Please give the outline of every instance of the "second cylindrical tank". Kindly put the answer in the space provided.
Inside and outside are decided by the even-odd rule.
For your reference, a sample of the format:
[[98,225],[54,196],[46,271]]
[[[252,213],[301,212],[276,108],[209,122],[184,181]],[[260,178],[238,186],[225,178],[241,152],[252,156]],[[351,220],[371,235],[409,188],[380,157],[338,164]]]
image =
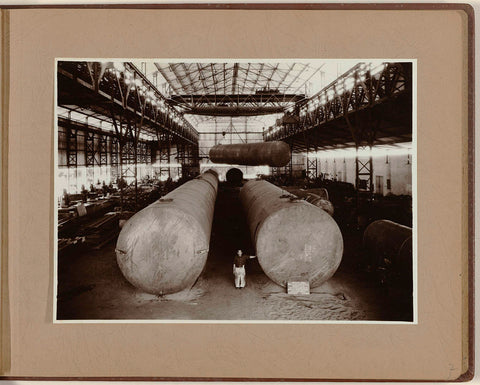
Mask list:
[[363,238],[363,242],[365,250],[369,255],[370,264],[374,267],[384,266],[387,260],[393,265],[392,268],[398,272],[403,277],[409,278],[412,273],[412,228],[399,224],[389,220],[378,220],[373,222],[366,228]]
[[261,266],[266,275],[279,285],[286,286],[289,281],[308,281],[311,287],[319,286],[334,274],[341,262],[343,251],[343,240],[339,227],[331,216],[321,209],[303,200],[296,199],[286,192],[270,183],[262,180],[248,181],[241,190],[240,197],[243,206],[246,213],[252,240],[256,248],[256,255]]
[[116,248],[117,262],[125,278],[135,286],[146,292],[154,294],[166,294],[180,291],[193,285],[203,269],[206,262],[208,252],[214,208],[218,185],[218,175],[213,171],[208,171],[198,177],[185,183],[165,196],[137,213],[126,222],[118,238]]
[[286,165],[290,160],[290,148],[287,143],[280,141],[273,141],[271,142],[248,143],[232,144],[227,144],[217,145],[211,148],[209,152],[209,158],[214,163],[222,163],[254,166],[267,165],[274,167],[281,167]]

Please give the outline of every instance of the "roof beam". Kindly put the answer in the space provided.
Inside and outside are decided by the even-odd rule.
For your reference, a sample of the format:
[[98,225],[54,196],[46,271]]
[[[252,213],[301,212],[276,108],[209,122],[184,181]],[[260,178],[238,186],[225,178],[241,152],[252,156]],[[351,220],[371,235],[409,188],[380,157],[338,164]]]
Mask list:
[[204,93],[205,91],[206,93],[208,88],[205,82],[204,74],[203,73],[203,69],[201,68],[199,63],[196,64],[199,75],[199,78],[201,82],[204,89]]
[[[288,90],[295,82],[300,76],[309,66],[308,64],[305,64],[303,68],[299,71],[292,81],[288,84],[285,89]],[[297,89],[297,90],[303,86],[306,82],[305,80]]]
[[217,93],[217,82],[215,74],[215,68],[213,63],[210,63],[211,69],[213,80],[214,92],[216,96]]
[[244,93],[245,86],[248,78],[248,76],[250,69],[251,63],[248,63],[248,65],[245,75],[244,81],[242,86],[241,93]]
[[239,65],[238,63],[234,63],[233,71],[232,84],[232,89],[231,93],[234,94],[235,94],[235,90],[237,82],[238,73]]
[[247,116],[264,115],[280,113],[284,112],[285,107],[280,105],[274,106],[217,106],[209,105],[207,106],[199,106],[190,108],[185,111],[186,114],[199,115],[224,116]]
[[288,94],[272,92],[267,93],[245,94],[228,95],[210,94],[203,95],[199,94],[172,95],[169,100],[175,103],[182,103],[182,101],[186,100],[195,104],[213,104],[221,102],[235,102],[235,104],[240,103],[252,103],[256,104],[261,103],[274,103],[279,104],[292,103],[302,101],[305,99],[305,95],[301,94]]
[[298,87],[297,88],[294,92],[296,92],[312,78],[324,65],[323,63],[322,65],[313,71],[313,73]]
[[272,69],[272,71],[269,77],[268,76],[267,84],[267,88],[270,88],[270,84],[269,83],[271,82],[276,71],[278,69],[279,63],[277,63]]
[[227,94],[226,89],[226,65],[227,64],[223,63],[223,70],[224,86],[224,94]]
[[283,85],[282,84],[286,79],[291,72],[294,68],[297,63],[293,63],[287,71],[286,70],[284,75],[279,82],[279,86]]
[[195,84],[196,82],[192,79],[191,74],[185,63],[181,63],[188,79],[190,83],[190,87],[192,88],[193,92],[196,92],[196,88]]
[[182,81],[178,74],[174,65],[169,63],[169,65],[168,63],[169,68],[176,78],[180,84],[182,89],[185,93],[186,93],[190,92],[185,88],[185,86]]
[[171,79],[167,76],[163,68],[157,63],[155,63],[155,65],[160,73],[167,82],[169,85],[171,87],[177,92],[181,91],[176,85],[172,83]]
[[264,63],[261,63],[261,65],[260,69],[257,74],[257,77],[253,84],[253,87],[254,91],[259,79],[264,67]]

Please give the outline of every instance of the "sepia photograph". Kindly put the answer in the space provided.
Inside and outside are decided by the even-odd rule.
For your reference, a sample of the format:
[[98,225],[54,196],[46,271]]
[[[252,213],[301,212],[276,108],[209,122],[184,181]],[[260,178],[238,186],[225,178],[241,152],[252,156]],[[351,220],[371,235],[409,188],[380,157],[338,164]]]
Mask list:
[[55,182],[54,322],[330,322],[417,323],[416,258],[416,61],[411,59],[165,59],[57,58],[55,65]]

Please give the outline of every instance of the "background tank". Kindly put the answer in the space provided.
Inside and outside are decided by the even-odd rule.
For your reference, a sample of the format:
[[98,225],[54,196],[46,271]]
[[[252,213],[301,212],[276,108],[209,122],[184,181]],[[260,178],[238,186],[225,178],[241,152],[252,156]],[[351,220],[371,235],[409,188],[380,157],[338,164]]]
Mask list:
[[135,286],[146,292],[154,294],[165,294],[177,292],[192,286],[204,268],[208,253],[213,215],[218,186],[218,177],[214,171],[209,170],[198,177],[185,183],[160,199],[137,213],[126,222],[119,235],[116,247],[117,262],[125,278]]
[[284,286],[290,281],[299,280],[308,280],[312,288],[320,285],[329,279],[335,272],[340,264],[343,252],[343,239],[339,227],[331,216],[321,209],[303,200],[293,199],[291,195],[274,185],[265,181],[248,181],[241,190],[240,197],[243,206],[246,213],[252,240],[256,248],[256,255],[263,270],[268,277],[278,284]]
[[392,268],[402,276],[407,279],[412,273],[412,228],[387,220],[378,220],[371,223],[366,229],[364,233],[363,240],[364,248],[369,255],[371,264],[376,268],[385,264],[384,259],[388,259],[392,264]]
[[227,171],[226,176],[226,181],[233,185],[237,185],[235,186],[241,185],[241,184],[243,180],[243,173],[240,169],[236,168],[232,168]]
[[209,152],[209,158],[214,163],[221,163],[256,166],[265,165],[275,167],[282,167],[289,163],[291,157],[290,148],[287,143],[280,141],[275,141],[271,142],[248,143],[217,145],[211,148]]

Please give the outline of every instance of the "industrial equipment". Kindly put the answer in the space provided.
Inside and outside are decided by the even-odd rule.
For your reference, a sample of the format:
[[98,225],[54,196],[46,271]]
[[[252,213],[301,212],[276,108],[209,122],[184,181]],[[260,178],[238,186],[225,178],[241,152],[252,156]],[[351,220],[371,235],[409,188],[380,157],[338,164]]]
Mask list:
[[364,232],[363,241],[364,248],[369,257],[371,267],[375,269],[388,269],[389,276],[394,275],[396,279],[405,282],[412,282],[412,228],[387,220],[378,220],[371,223]]

